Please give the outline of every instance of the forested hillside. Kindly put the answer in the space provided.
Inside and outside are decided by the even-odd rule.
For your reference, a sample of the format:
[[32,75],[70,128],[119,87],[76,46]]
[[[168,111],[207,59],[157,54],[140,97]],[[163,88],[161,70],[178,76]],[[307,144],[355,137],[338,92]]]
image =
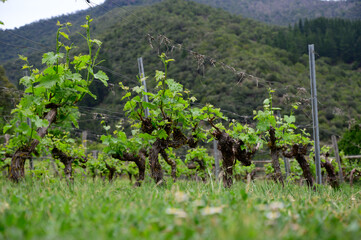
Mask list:
[[[237,14],[271,24],[284,25],[293,24],[297,22],[301,19],[311,19],[319,17],[334,17],[350,19],[361,19],[361,2],[355,0],[332,2],[316,0],[228,0],[221,1],[215,0],[193,0],[196,2],[223,9],[232,13]],[[126,6],[151,5],[162,0],[107,0],[100,6],[92,4],[93,8],[70,15],[47,20],[43,20],[28,25],[15,30],[0,31],[0,63],[13,59],[18,54],[28,54],[40,50],[48,49],[48,43],[53,35],[56,28],[55,24],[58,19],[62,22],[68,21],[72,22],[75,26],[79,26],[79,20],[83,19],[85,15],[90,14],[96,18],[101,16],[111,9]],[[41,44],[42,45],[29,41],[29,39]]]
[[361,3],[359,0],[337,1],[306,0],[227,0],[223,1],[213,0],[196,0],[196,2],[202,3],[221,8],[233,13],[243,15],[241,16],[252,18],[263,22],[280,25],[284,25],[293,24],[300,19],[304,19],[306,18],[311,19],[320,17],[335,18],[361,19]]
[[296,59],[307,53],[307,48],[301,48],[298,46],[305,46],[309,43],[314,43],[318,48],[317,53],[325,57],[329,57],[334,64],[337,61],[342,61],[348,63],[353,63],[355,69],[361,66],[361,21],[354,21],[339,19],[333,19],[319,18],[312,20],[300,20],[298,24],[295,24],[293,28],[284,29],[283,31],[279,31],[276,37],[272,38],[271,45],[284,49],[294,54],[295,59]]
[[[310,19],[321,17],[334,18],[361,19],[361,3],[359,0],[337,1],[307,0],[221,0],[192,0],[195,2],[205,4],[214,7],[220,8],[235,14],[239,14],[243,16],[261,21],[267,23],[279,25],[284,25],[293,24],[299,20],[307,18]],[[138,5],[151,4],[155,2],[161,2],[161,0],[107,0],[104,6],[111,7],[119,5]]]
[[[87,99],[80,108],[82,112],[81,129],[88,129],[97,135],[99,131],[99,118],[104,118],[111,123],[124,117],[122,109],[122,91],[117,87],[119,80],[131,87],[137,83],[136,75],[138,74],[137,58],[143,56],[150,92],[154,87],[153,77],[155,70],[162,68],[158,56],[162,51],[176,60],[170,67],[170,76],[185,85],[198,99],[197,104],[211,103],[222,108],[225,114],[242,122],[252,123],[253,111],[261,106],[269,87],[276,89],[275,104],[286,110],[293,102],[300,102],[301,106],[296,114],[302,126],[310,130],[311,118],[309,103],[309,83],[308,56],[276,48],[271,40],[277,38],[282,30],[287,36],[289,30],[263,24],[252,20],[230,14],[224,11],[187,1],[168,0],[145,8],[117,8],[105,11],[107,4],[102,9],[104,14],[96,18],[92,35],[104,42],[101,59],[107,59],[100,67],[109,74],[112,85],[108,88],[95,86],[92,91],[99,96],[96,102]],[[352,70],[353,66],[342,62],[334,63],[325,55],[320,54],[316,45],[318,56],[316,69],[319,93],[321,137],[327,141],[331,134],[341,134],[351,120],[360,118],[361,108],[354,100],[361,98],[361,88],[360,72]],[[23,76],[20,62],[9,62],[4,65],[10,79],[18,79]],[[33,54],[28,58],[31,63],[40,68],[40,54]],[[306,40],[296,47],[300,49],[308,49]],[[70,39],[77,43],[80,36],[74,32]],[[66,16],[61,21],[71,21]],[[76,23],[83,20],[76,18]],[[84,49],[80,46],[77,52]],[[49,47],[53,43],[46,42]]]

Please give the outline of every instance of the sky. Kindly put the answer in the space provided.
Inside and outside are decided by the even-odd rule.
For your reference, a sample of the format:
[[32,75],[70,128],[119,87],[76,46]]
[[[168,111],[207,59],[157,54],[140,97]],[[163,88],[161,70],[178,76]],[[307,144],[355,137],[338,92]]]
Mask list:
[[[80,10],[89,8],[89,6],[85,0],[8,0],[4,3],[0,2],[0,19],[5,25],[0,25],[0,29],[13,29],[16,27],[18,28],[24,25],[43,19],[48,19],[52,17],[74,12]],[[89,0],[96,4],[102,3],[106,0]]]

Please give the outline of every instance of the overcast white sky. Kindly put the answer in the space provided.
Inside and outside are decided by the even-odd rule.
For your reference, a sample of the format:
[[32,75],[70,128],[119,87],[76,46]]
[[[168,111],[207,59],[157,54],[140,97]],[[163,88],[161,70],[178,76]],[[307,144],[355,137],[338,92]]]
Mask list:
[[[4,3],[0,2],[0,21],[4,22],[5,25],[0,25],[0,29],[11,29],[22,26],[41,19],[46,19],[68,13],[74,12],[78,10],[85,9],[89,7],[85,0],[8,0]],[[91,2],[98,4],[102,3],[106,0],[91,0]]]

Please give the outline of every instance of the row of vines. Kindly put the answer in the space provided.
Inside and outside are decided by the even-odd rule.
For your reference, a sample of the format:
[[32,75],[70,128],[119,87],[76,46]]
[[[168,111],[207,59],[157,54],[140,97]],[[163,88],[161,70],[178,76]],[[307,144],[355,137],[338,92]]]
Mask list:
[[[272,105],[272,89],[269,90],[269,96],[263,103],[263,109],[254,112],[255,125],[245,125],[233,120],[229,121],[218,108],[208,104],[201,108],[195,107],[196,98],[178,82],[168,76],[168,69],[174,60],[163,54],[159,57],[164,67],[164,71],[156,71],[154,79],[139,78],[139,85],[131,89],[119,83],[124,92],[124,110],[131,123],[131,134],[127,134],[122,125],[118,124],[114,130],[103,122],[98,127],[104,127],[107,133],[100,138],[104,150],[96,158],[86,154],[85,150],[77,140],[70,137],[68,129],[78,125],[79,112],[77,104],[87,95],[97,98],[88,88],[94,80],[101,81],[107,87],[108,76],[103,72],[94,70],[102,61],[98,59],[102,43],[98,40],[91,38],[90,31],[91,18],[87,17],[87,23],[81,26],[86,30],[82,35],[88,46],[88,54],[72,55],[73,44],[63,44],[70,41],[68,33],[71,23],[58,24],[55,52],[50,52],[43,55],[42,63],[47,66],[41,71],[32,67],[26,57],[20,56],[25,62],[23,69],[28,69],[32,73],[19,81],[25,88],[24,94],[20,102],[12,112],[13,118],[9,124],[4,127],[3,132],[11,135],[9,142],[1,148],[1,168],[8,168],[8,175],[11,180],[17,182],[25,177],[25,162],[35,157],[51,155],[55,162],[62,166],[66,179],[73,181],[74,166],[77,166],[82,174],[107,176],[110,181],[123,172],[137,176],[136,185],[141,186],[148,170],[152,179],[160,185],[165,183],[165,172],[175,181],[178,177],[198,178],[205,182],[210,177],[214,177],[214,158],[208,154],[206,143],[217,140],[217,147],[221,154],[221,163],[222,169],[220,176],[225,187],[231,187],[236,175],[243,173],[251,173],[255,167],[253,159],[258,150],[267,149],[272,159],[271,174],[274,180],[283,185],[285,180],[282,173],[280,160],[282,156],[295,159],[298,164],[295,168],[299,171],[309,187],[314,187],[314,167],[312,153],[312,142],[309,135],[305,130],[297,128],[293,111],[281,118],[274,113],[280,109]],[[332,186],[338,187],[336,175],[337,167],[326,157],[322,164],[328,175]],[[146,92],[141,81],[157,81],[155,92]],[[179,153],[185,154],[183,158],[179,158]],[[148,95],[149,103],[143,100]],[[146,108],[150,115],[145,116]],[[293,109],[299,106],[295,103]]]

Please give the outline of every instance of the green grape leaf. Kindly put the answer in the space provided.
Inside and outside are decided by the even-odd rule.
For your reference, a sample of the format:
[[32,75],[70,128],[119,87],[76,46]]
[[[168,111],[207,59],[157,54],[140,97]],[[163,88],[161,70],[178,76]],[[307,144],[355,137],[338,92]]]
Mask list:
[[285,121],[289,124],[294,123],[296,120],[295,116],[292,115],[290,116],[285,115],[284,118]]
[[40,119],[39,116],[35,116],[35,117],[34,121],[33,121],[36,127],[36,128],[45,127],[50,124],[49,123],[46,119]]
[[11,125],[5,125],[3,128],[3,132],[4,134],[10,129],[14,126]]
[[96,100],[97,98],[98,97],[89,91],[87,93]]
[[73,80],[75,82],[80,82],[80,84],[85,85],[86,83],[86,81],[83,81],[82,83],[82,78],[81,74],[77,73],[72,73],[74,74],[68,74],[64,75],[66,76],[66,78]]
[[140,93],[143,91],[142,87],[138,86],[137,86],[132,89],[132,90],[137,93],[139,94]]
[[166,84],[167,84],[170,91],[174,93],[177,92],[181,92],[183,90],[183,86],[179,83],[176,82],[172,79],[168,79],[166,80]]
[[129,92],[127,92],[122,98],[121,100],[125,100],[124,99],[131,96],[131,93]]
[[165,77],[165,73],[161,71],[158,71],[157,69],[155,76],[156,81],[160,81],[161,80]]
[[165,130],[163,129],[162,129],[158,131],[157,134],[158,138],[162,139],[166,139],[168,136]]
[[94,39],[90,41],[94,43],[95,43],[99,46],[103,45],[102,44],[102,42],[100,40]]
[[40,88],[42,87],[46,88],[50,88],[56,85],[60,80],[59,76],[57,75],[47,75],[40,78],[40,82],[39,85],[36,86],[36,88]]
[[86,68],[87,64],[89,64],[91,60],[91,57],[88,55],[81,55],[77,56],[74,56],[74,60],[71,63],[75,65],[75,67],[77,70],[81,70]]
[[21,78],[19,82],[19,84],[23,85],[27,87],[30,87],[31,86],[33,81],[34,81],[34,78],[31,76],[25,76]]
[[45,63],[49,66],[56,64],[57,61],[64,57],[64,54],[62,53],[55,54],[52,52],[48,52],[43,55],[42,63],[44,64]]
[[158,106],[154,104],[147,102],[142,102],[143,108],[156,109],[158,108]]
[[79,125],[77,119],[78,121],[78,117],[77,114],[70,114],[68,118],[69,118],[69,120],[73,123],[76,128],[79,128]]
[[70,40],[68,34],[67,34],[63,32],[59,32],[62,36],[68,40]]
[[108,82],[109,78],[108,77],[103,71],[99,70],[95,75],[94,73],[94,77],[99,80],[105,85],[103,86],[108,86],[107,80]]
[[83,93],[87,93],[90,91],[86,88],[84,88],[79,86],[75,86],[74,89],[79,92]]

